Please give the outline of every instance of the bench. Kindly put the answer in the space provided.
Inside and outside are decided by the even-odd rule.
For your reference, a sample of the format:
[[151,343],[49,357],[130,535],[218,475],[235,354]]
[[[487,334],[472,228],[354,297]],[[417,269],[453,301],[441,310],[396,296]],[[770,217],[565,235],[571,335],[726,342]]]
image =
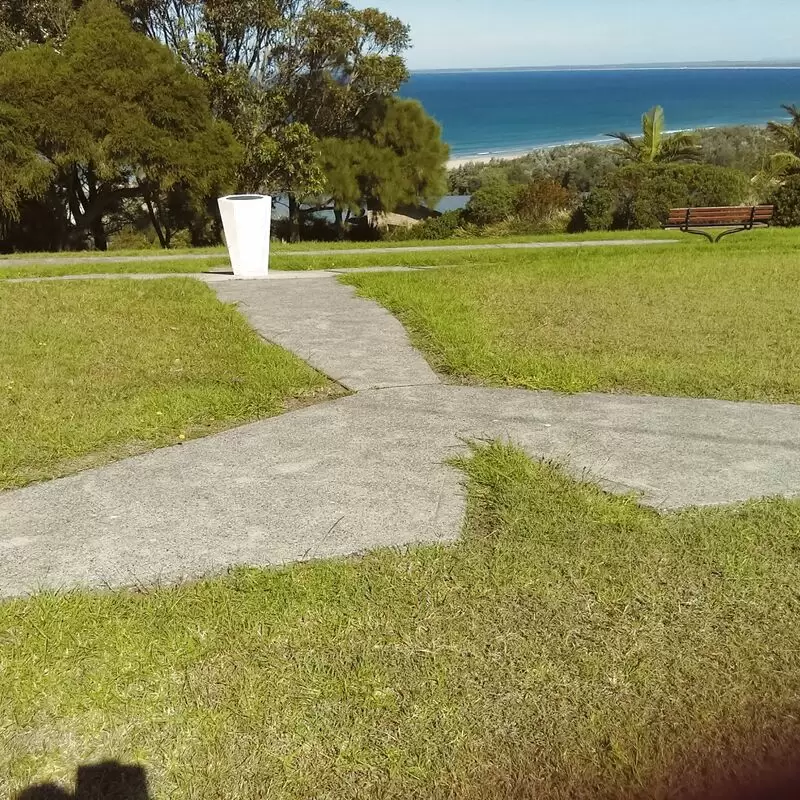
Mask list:
[[[683,232],[705,236],[711,243],[717,243],[724,237],[731,234],[751,230],[756,227],[769,227],[774,215],[774,206],[768,205],[758,206],[691,208],[672,209],[667,223],[661,226],[665,229],[679,229]],[[715,237],[704,229],[723,228],[727,229]]]

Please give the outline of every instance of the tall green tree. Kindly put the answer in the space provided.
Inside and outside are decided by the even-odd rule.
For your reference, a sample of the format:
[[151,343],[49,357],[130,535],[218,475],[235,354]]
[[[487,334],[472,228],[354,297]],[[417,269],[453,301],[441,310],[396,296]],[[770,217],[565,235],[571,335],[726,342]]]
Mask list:
[[[205,82],[214,116],[229,123],[243,151],[237,175],[237,189],[287,195],[296,234],[303,199],[321,196],[338,178],[326,173],[332,160],[341,165],[365,164],[377,153],[379,160],[369,176],[362,170],[360,185],[372,184],[372,190],[360,189],[359,201],[380,205],[389,203],[393,184],[397,184],[396,197],[410,197],[403,169],[409,169],[408,183],[418,185],[417,196],[427,195],[434,182],[419,159],[430,158],[436,149],[418,138],[421,131],[434,129],[420,125],[424,112],[415,112],[417,118],[403,129],[412,138],[403,146],[388,147],[374,138],[382,134],[382,116],[398,113],[390,100],[408,76],[402,55],[409,43],[409,30],[400,20],[374,9],[360,9],[340,0],[116,0],[138,30],[170,48],[188,70]],[[18,42],[61,41],[81,0],[0,0],[0,30],[13,31],[13,39]],[[171,205],[185,210],[191,206],[173,189]],[[24,14],[10,12],[11,8],[28,8]],[[333,153],[335,140],[340,153]]]
[[[47,170],[53,191],[49,191],[50,202],[62,202],[62,215],[66,221],[64,246],[76,246],[88,232],[98,249],[106,249],[105,219],[127,199],[135,199],[145,206],[159,231],[159,213],[169,192],[178,186],[199,197],[232,178],[239,151],[228,126],[213,119],[203,83],[188,73],[168,49],[132,30],[129,20],[109,0],[91,0],[82,7],[61,46],[32,45],[0,55],[0,125],[5,125],[6,134],[0,141],[0,147],[9,148],[9,141],[26,142],[40,171]],[[30,182],[30,159],[21,158],[16,181],[29,174],[27,192],[43,196],[40,176],[37,186]],[[15,211],[8,206],[5,213],[11,217]]]
[[334,210],[337,227],[341,236],[344,216],[349,212],[372,211],[392,211],[404,205],[435,205],[446,192],[449,149],[441,140],[441,127],[428,116],[418,102],[390,97],[383,105],[373,110],[373,116],[364,120],[364,126],[357,137],[348,139],[328,138],[321,142],[322,165],[325,178],[325,204]]
[[667,134],[664,111],[661,106],[655,106],[642,116],[642,137],[635,137],[623,132],[606,134],[611,138],[619,140],[623,145],[614,148],[614,152],[627,160],[639,163],[665,163],[697,160],[699,156],[699,146],[696,134],[685,132]]
[[291,216],[297,221],[300,197],[319,193],[323,187],[323,176],[318,158],[320,140],[333,137],[347,139],[357,135],[360,119],[371,107],[394,94],[408,75],[401,53],[409,44],[408,28],[399,20],[374,9],[357,9],[342,0],[131,0],[125,5],[138,27],[177,52],[187,67],[208,82],[214,112],[231,124],[245,151],[240,177],[241,190],[289,194]]

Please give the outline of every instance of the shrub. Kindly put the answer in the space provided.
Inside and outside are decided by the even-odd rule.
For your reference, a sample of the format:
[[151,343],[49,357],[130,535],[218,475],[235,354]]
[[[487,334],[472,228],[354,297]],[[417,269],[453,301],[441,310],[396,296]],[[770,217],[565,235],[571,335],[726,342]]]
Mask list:
[[159,249],[160,246],[155,232],[150,225],[146,229],[142,229],[133,225],[125,225],[118,231],[110,236],[108,245],[110,250],[122,250],[129,249],[133,250],[148,249]]
[[513,213],[516,196],[516,189],[506,180],[495,179],[481,186],[472,196],[466,210],[465,217],[469,222],[481,226],[494,224],[502,221]]
[[453,210],[446,212],[439,216],[431,217],[417,224],[407,228],[397,228],[389,232],[385,238],[394,241],[423,240],[436,240],[456,238],[463,233],[465,223],[462,210]]
[[661,165],[633,165],[620,168],[611,175],[587,197],[575,220],[580,219],[580,226],[589,230],[622,229],[638,229],[658,227],[665,221],[671,208],[676,207],[718,206],[735,205],[745,202],[748,198],[751,188],[746,176],[738,170],[703,164],[665,164]]
[[565,229],[565,221],[569,216],[568,210],[574,205],[573,196],[569,190],[552,180],[532,181],[518,190],[515,202],[515,212],[520,221],[527,227],[530,232],[554,232]]
[[790,175],[782,185],[772,192],[767,201],[776,206],[774,221],[776,225],[787,227],[800,226],[800,175]]

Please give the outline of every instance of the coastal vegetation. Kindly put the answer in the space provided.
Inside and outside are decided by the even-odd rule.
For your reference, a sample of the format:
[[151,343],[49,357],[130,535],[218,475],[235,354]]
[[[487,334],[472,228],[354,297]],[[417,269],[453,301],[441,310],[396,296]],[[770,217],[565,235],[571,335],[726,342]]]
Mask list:
[[[800,220],[792,194],[794,175],[800,173],[799,162],[792,158],[800,154],[797,141],[800,119],[759,127],[739,127],[704,130],[683,134],[664,134],[663,114],[656,107],[644,116],[642,137],[621,136],[622,146],[577,145],[554,148],[512,160],[462,165],[449,173],[449,189],[453,194],[482,195],[484,185],[491,185],[496,196],[502,193],[500,186],[507,185],[512,193],[529,194],[532,186],[558,185],[567,191],[559,203],[555,199],[549,210],[537,219],[514,212],[497,214],[483,230],[487,234],[600,230],[632,230],[657,227],[665,220],[670,207],[732,205],[766,202],[778,205],[777,224],[794,225]],[[450,235],[478,236],[482,229],[471,224],[469,206],[456,219],[450,218]]]
[[751,199],[757,201],[751,184],[743,173],[733,168],[702,164],[655,163],[655,164],[622,166],[607,176],[583,201],[571,221],[576,228],[590,230],[638,229],[657,228],[665,219],[672,207],[712,207],[738,205]]
[[[791,187],[800,171],[800,117],[794,105],[784,107],[790,118],[767,126],[673,133],[666,131],[665,111],[657,105],[642,116],[642,135],[613,134],[617,145],[574,145],[536,152],[516,160],[464,165],[447,172],[448,151],[439,126],[418,103],[396,94],[409,75],[403,57],[411,39],[405,23],[375,9],[358,9],[340,0],[258,1],[244,5],[191,0],[10,2],[0,1],[0,251],[78,250],[154,246],[181,248],[221,244],[221,227],[215,200],[222,193],[259,191],[272,194],[286,210],[274,224],[274,236],[284,240],[431,239],[570,232],[608,227],[622,230],[657,224],[665,213],[663,205],[647,213],[597,213],[597,207],[619,209],[627,205],[632,166],[655,172],[636,181],[644,188],[669,178],[668,198],[675,204],[776,202],[778,224],[797,224]],[[467,207],[440,215],[433,210],[446,192],[470,199]],[[748,183],[736,194],[730,173],[712,179],[711,168],[737,169]],[[710,168],[702,173],[658,171],[665,165],[688,163]],[[697,184],[725,184],[725,191],[698,192]]]

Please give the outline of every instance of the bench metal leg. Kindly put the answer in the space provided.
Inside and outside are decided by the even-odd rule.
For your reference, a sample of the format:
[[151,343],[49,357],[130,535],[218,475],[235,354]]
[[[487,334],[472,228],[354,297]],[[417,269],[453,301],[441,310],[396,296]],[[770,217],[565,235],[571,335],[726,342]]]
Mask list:
[[744,226],[738,228],[727,230],[719,234],[715,239],[714,243],[719,243],[720,240],[726,236],[741,232],[752,230],[752,226]]
[[718,243],[726,236],[741,232],[749,231],[752,230],[752,226],[742,226],[726,230],[715,237],[706,231],[702,230],[685,227],[680,229],[682,232],[691,234],[704,236],[710,242],[714,244]]
[[710,234],[705,231],[692,229],[687,227],[684,227],[680,229],[682,232],[696,235],[700,235],[706,237],[711,244],[715,243],[714,237]]

